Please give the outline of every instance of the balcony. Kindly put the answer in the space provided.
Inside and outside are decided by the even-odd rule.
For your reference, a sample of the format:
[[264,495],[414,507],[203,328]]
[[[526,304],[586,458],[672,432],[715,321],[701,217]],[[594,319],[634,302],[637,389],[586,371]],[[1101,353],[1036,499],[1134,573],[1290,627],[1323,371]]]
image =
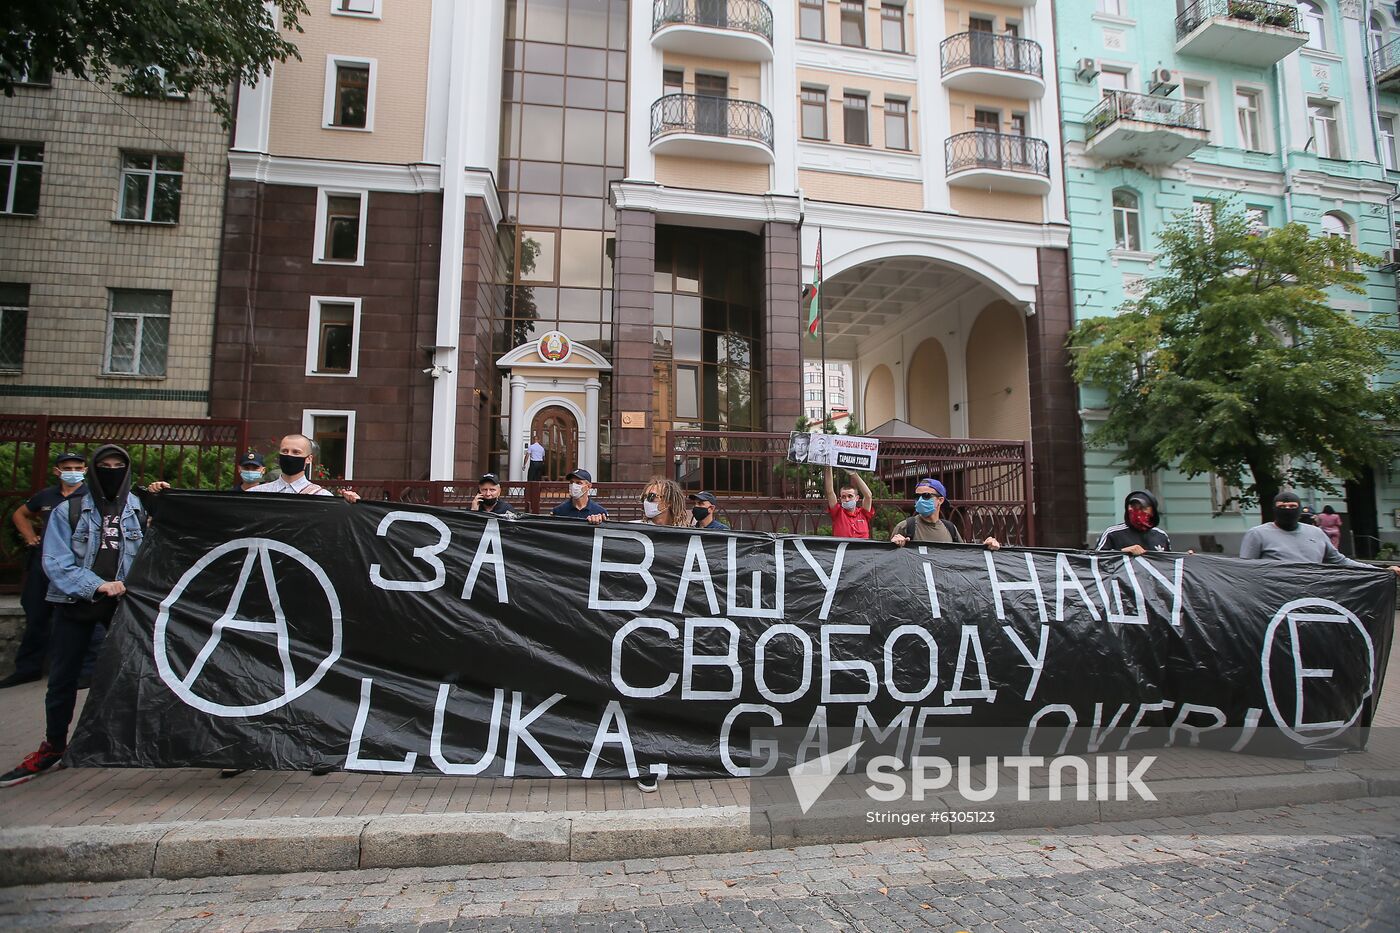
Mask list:
[[1209,134],[1205,128],[1201,104],[1183,100],[1113,90],[1085,117],[1086,155],[1106,161],[1127,161],[1143,165],[1165,165],[1179,161],[1209,143]]
[[1297,49],[1307,44],[1309,34],[1303,30],[1295,6],[1263,0],[1196,0],[1177,16],[1177,54],[1186,55],[1261,68],[1273,65]]
[[1373,71],[1377,85],[1379,90],[1387,92],[1400,92],[1400,37],[1393,40],[1374,52],[1372,57]]
[[977,130],[951,136],[945,143],[947,183],[951,186],[1024,194],[1045,195],[1050,189],[1048,144],[1043,140],[985,130]]
[[690,94],[668,94],[658,99],[651,108],[651,150],[654,154],[766,164],[773,164],[773,119],[769,110],[757,102]]
[[655,0],[652,43],[656,48],[673,52],[742,61],[770,61],[773,56],[773,18],[769,6],[761,0]]
[[1045,93],[1041,45],[1033,40],[984,32],[966,32],[949,37],[941,43],[942,76],[944,87],[1020,99],[1039,99]]

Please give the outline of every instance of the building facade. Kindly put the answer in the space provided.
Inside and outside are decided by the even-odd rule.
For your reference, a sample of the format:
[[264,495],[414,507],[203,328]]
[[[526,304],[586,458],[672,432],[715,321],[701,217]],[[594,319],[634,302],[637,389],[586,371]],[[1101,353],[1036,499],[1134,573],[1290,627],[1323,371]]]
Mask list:
[[[1377,93],[1373,63],[1396,29],[1389,5],[1343,0],[1302,0],[1296,6],[1255,0],[1065,0],[1057,4],[1068,204],[1072,235],[1074,305],[1077,318],[1111,314],[1156,272],[1156,238],[1163,225],[1186,213],[1208,211],[1214,203],[1231,203],[1264,227],[1298,221],[1320,235],[1344,236],[1368,253],[1385,256],[1396,244],[1392,198],[1396,190],[1394,131],[1400,100],[1393,92]],[[1191,480],[1170,470],[1153,477],[1123,475],[1113,461],[1113,451],[1088,450],[1085,485],[1091,531],[1121,521],[1121,502],[1130,489],[1147,484],[1165,501],[1165,526],[1179,548],[1216,545],[1233,554],[1244,530],[1258,522],[1256,510],[1241,511],[1231,491],[1211,476]],[[1315,509],[1329,504],[1343,513],[1362,553],[1396,537],[1400,487],[1391,464],[1376,464],[1337,499],[1302,490]],[[1392,266],[1368,274],[1365,297],[1338,295],[1336,305],[1362,320],[1396,324],[1396,280]],[[1093,430],[1096,398],[1084,393],[1086,430]]]
[[26,414],[199,418],[208,413],[211,342],[223,216],[227,134],[207,98],[170,93],[147,98],[125,95],[110,87],[66,75],[34,75],[0,103],[0,410]]

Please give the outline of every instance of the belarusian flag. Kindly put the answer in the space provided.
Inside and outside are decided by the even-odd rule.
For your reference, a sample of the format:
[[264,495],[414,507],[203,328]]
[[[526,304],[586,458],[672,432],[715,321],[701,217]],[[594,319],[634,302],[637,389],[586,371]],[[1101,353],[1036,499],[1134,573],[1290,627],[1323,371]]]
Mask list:
[[815,275],[813,283],[804,287],[802,299],[807,308],[807,335],[815,340],[818,336],[821,320],[820,302],[822,279],[822,267],[821,232],[819,228],[818,241],[815,262]]

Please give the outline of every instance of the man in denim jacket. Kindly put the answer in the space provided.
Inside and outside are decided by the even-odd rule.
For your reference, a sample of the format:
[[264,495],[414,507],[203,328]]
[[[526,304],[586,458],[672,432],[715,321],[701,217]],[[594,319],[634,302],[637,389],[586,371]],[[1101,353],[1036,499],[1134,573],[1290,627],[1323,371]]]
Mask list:
[[85,653],[96,624],[109,624],[126,589],[123,583],[143,539],[147,512],[131,488],[130,455],[120,446],[104,445],[93,454],[88,475],[88,492],[83,497],[76,523],[68,505],[54,509],[45,531],[42,563],[50,581],[46,600],[54,605],[51,640],[51,662],[46,699],[46,740],[16,768],[0,777],[0,788],[23,783],[57,766],[64,753],[76,701],[77,687]]

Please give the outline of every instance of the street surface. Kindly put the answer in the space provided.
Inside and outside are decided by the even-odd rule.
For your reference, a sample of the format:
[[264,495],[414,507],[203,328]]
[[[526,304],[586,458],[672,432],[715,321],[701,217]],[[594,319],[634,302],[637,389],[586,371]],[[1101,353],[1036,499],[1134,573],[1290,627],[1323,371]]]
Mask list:
[[1137,930],[1180,931],[1400,929],[1400,798],[1377,798],[1202,817],[1105,824],[1080,832],[991,834],[600,863],[526,863],[268,876],[57,884],[0,890],[0,929],[120,931],[279,931],[299,929],[352,929],[356,931],[619,930],[638,931],[733,929],[899,931],[913,929],[984,931]]

